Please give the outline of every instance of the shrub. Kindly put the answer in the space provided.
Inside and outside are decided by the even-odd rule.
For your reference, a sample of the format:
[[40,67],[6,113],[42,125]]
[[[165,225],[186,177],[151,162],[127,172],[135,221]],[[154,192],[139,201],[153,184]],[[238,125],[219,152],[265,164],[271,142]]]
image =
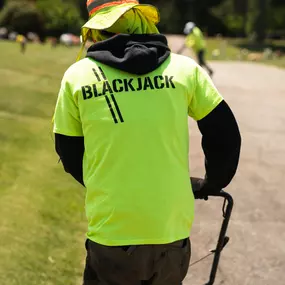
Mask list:
[[41,36],[43,35],[44,31],[44,24],[43,19],[41,15],[34,5],[30,3],[24,1],[19,3],[19,2],[13,1],[6,4],[0,14],[0,26],[7,27],[10,31],[14,31],[18,33],[26,35],[29,32],[33,32]]
[[37,6],[39,10],[42,14],[44,18],[46,34],[49,36],[53,36],[58,37],[64,33],[69,33],[78,34],[80,33],[80,29],[83,23],[83,21],[80,15],[80,11],[71,3],[64,3],[58,0],[54,1],[52,5],[47,1],[44,0],[39,2]]

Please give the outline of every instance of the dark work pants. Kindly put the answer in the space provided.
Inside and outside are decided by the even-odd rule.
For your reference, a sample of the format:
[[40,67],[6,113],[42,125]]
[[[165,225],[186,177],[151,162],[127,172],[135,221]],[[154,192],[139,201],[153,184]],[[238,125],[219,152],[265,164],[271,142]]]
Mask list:
[[191,252],[191,247],[189,238],[169,244],[160,245],[119,246],[113,247],[100,245],[87,239],[86,246],[87,252],[86,265],[84,275],[84,285],[181,285],[181,284],[187,273],[189,265]]
[[205,67],[210,75],[214,74],[213,73],[213,70],[206,64],[205,57],[205,50],[200,50],[197,55],[198,59],[198,63],[201,67]]
[[205,62],[205,50],[201,50],[199,51],[197,57],[198,55],[198,64],[203,67],[203,65],[204,67],[206,63]]

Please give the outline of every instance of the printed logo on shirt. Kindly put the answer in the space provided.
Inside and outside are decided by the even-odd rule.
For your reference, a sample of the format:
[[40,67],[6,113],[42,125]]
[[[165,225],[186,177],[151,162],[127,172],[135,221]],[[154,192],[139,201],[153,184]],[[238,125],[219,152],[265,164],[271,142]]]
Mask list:
[[114,111],[114,107],[117,112],[120,122],[124,122],[120,109],[115,98],[114,93],[143,91],[161,89],[168,88],[176,89],[174,82],[173,83],[174,76],[162,75],[157,75],[153,77],[140,77],[124,79],[114,79],[110,83],[101,67],[98,67],[99,71],[99,74],[94,67],[92,70],[98,82],[91,85],[86,85],[81,87],[83,99],[86,100],[102,96],[105,96],[106,102],[109,108],[114,121],[117,125],[118,121]]

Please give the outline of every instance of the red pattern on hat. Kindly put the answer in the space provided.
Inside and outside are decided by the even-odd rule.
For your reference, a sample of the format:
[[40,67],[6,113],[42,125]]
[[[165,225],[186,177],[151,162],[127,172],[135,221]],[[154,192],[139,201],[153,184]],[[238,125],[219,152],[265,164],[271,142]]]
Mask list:
[[[131,3],[135,4],[139,4],[139,2],[135,0],[122,0],[120,1],[114,1],[100,5],[101,6],[96,7],[89,12],[89,16],[93,16],[91,15],[93,14],[99,10],[106,7],[114,6],[124,4]],[[87,7],[91,4],[97,0],[88,0],[87,3]]]

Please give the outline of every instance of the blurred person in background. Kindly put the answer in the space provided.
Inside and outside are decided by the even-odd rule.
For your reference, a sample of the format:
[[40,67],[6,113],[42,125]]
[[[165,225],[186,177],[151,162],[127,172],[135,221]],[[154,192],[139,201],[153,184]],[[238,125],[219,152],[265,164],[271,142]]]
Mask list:
[[202,67],[204,67],[208,72],[211,77],[213,75],[213,71],[206,62],[205,58],[206,48],[206,44],[202,31],[197,27],[195,23],[191,22],[187,22],[184,28],[184,33],[186,36],[185,43],[182,48],[178,51],[179,54],[182,53],[185,47],[190,48],[195,52],[198,60],[198,64]]
[[141,5],[135,0],[118,1],[98,0],[88,0],[87,5],[90,19],[82,28],[83,49],[88,39],[94,43],[88,49],[86,57],[69,67],[63,77],[54,114],[55,147],[66,172],[70,174],[86,188],[85,208],[88,222],[86,248],[87,254],[83,285],[124,285],[147,284],[180,285],[187,274],[191,252],[189,236],[194,217],[194,197],[190,180],[188,153],[189,149],[188,116],[196,120],[203,137],[202,144],[206,159],[206,179],[192,179],[195,197],[201,199],[218,192],[229,184],[237,169],[241,141],[237,123],[229,107],[217,90],[206,72],[190,58],[171,53],[165,36],[160,34],[156,26],[159,21],[158,9],[150,5]]
[[16,41],[17,42],[20,44],[20,51],[24,54],[26,50],[27,43],[27,39],[24,35],[19,34],[18,36],[17,34]]

